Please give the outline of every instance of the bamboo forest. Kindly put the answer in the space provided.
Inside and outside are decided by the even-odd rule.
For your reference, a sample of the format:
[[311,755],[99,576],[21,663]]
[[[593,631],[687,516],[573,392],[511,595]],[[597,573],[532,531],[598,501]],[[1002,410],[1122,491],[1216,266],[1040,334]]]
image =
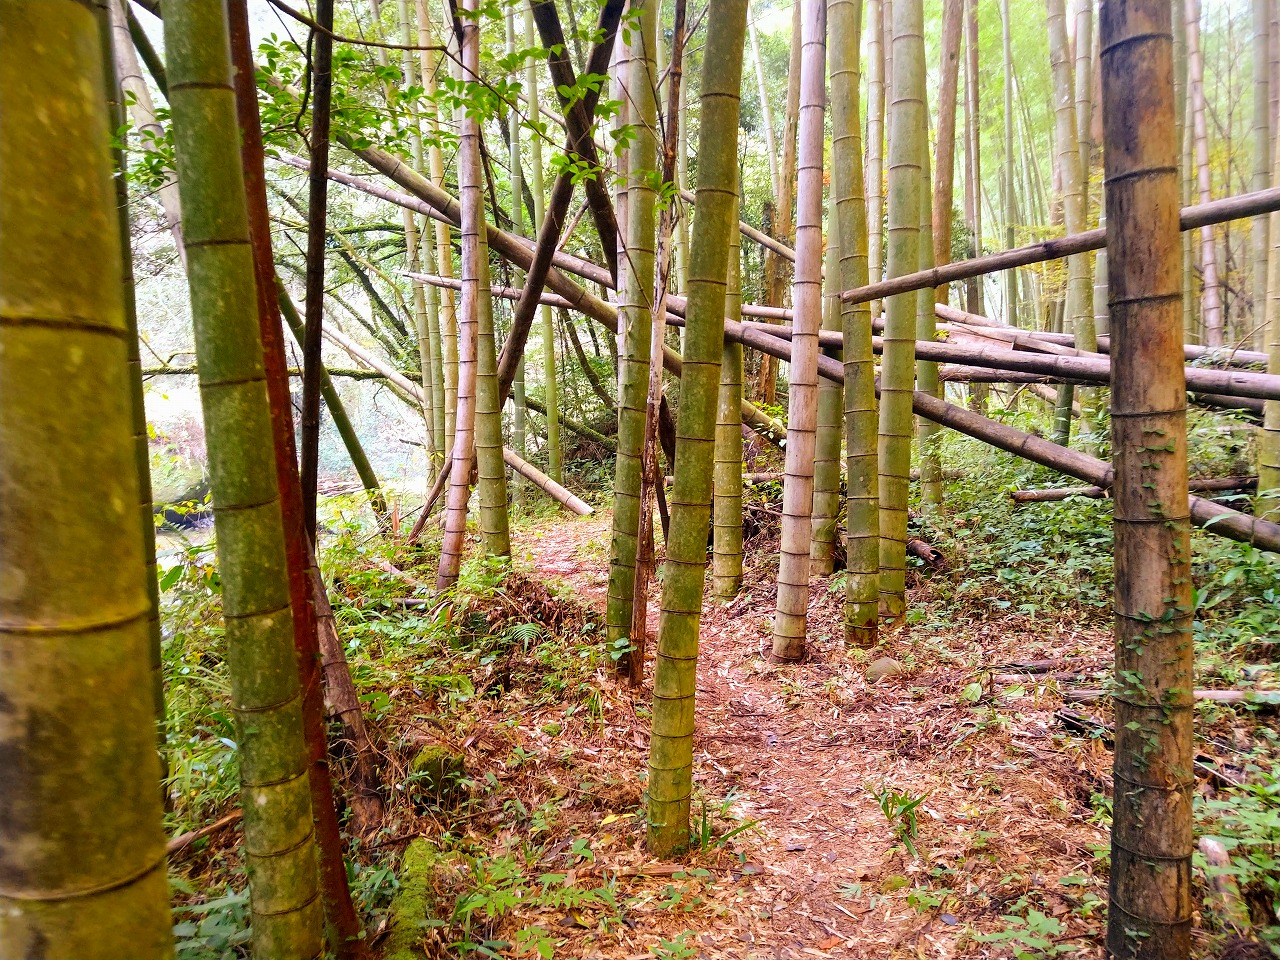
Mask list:
[[1280,0],[0,0],[0,960],[232,960],[1070,958],[1266,960],[1280,946]]

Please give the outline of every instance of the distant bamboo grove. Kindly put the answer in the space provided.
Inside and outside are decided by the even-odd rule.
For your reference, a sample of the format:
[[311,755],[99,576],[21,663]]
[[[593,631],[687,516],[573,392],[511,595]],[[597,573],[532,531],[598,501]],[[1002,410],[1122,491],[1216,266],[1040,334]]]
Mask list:
[[[1280,135],[1280,25],[1269,0],[1252,0],[1234,90],[1209,89],[1205,57],[1231,58],[1197,0],[945,0],[935,24],[920,0],[601,0],[588,4],[545,0],[268,3],[301,42],[251,37],[249,0],[0,0],[0,755],[0,957],[144,958],[173,955],[162,804],[164,691],[144,376],[197,376],[209,463],[256,957],[369,956],[349,887],[326,741],[325,700],[356,760],[353,817],[375,819],[384,789],[318,569],[321,411],[333,422],[365,492],[374,533],[415,543],[439,523],[438,591],[454,588],[467,555],[512,556],[511,509],[539,491],[579,516],[595,509],[571,490],[566,455],[582,444],[613,463],[605,639],[623,679],[652,700],[645,806],[649,854],[674,859],[690,846],[699,637],[706,604],[734,600],[744,582],[743,483],[752,448],[781,447],[785,461],[771,657],[785,663],[806,658],[812,578],[843,566],[843,639],[863,649],[906,630],[910,510],[945,513],[941,431],[954,430],[1110,493],[1115,502],[1115,790],[1107,948],[1116,957],[1183,959],[1191,949],[1193,717],[1191,526],[1275,552],[1280,542]],[[405,532],[332,380],[378,378],[421,425],[426,502]],[[148,243],[131,220],[130,200],[154,205],[188,279],[196,362],[143,364],[133,275]],[[1188,493],[1187,403],[1240,411],[1258,421],[1257,495],[1249,512]],[[1021,432],[995,415],[1022,396],[1053,406],[1052,437]],[[305,208],[277,183],[306,174]],[[1222,122],[1214,110],[1236,99],[1249,110]],[[661,610],[655,644],[645,635],[651,604]],[[296,432],[289,376],[301,378]]]

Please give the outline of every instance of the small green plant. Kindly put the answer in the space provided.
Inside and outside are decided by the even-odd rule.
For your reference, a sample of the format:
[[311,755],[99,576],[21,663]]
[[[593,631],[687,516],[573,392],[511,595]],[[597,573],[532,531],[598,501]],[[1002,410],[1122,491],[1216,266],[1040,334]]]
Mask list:
[[[238,891],[228,888],[224,895],[202,903],[177,907],[173,910],[176,921],[173,928],[176,945],[176,957],[194,960],[237,960],[245,955],[251,933],[249,923],[249,896],[247,887]],[[192,893],[192,888],[183,881],[176,881],[175,886],[183,892]]]
[[1027,909],[1026,916],[1006,915],[1001,917],[1008,925],[1006,929],[986,934],[974,934],[973,939],[980,943],[1007,944],[1013,951],[1016,960],[1036,960],[1040,958],[1058,956],[1070,948],[1057,941],[1064,931],[1061,921],[1036,909]]
[[876,801],[890,825],[897,840],[904,845],[913,857],[921,857],[914,842],[918,835],[917,810],[928,796],[927,792],[916,797],[907,791],[887,786],[883,787],[878,791],[868,785],[867,790]]
[[683,960],[696,956],[699,951],[697,946],[688,942],[693,933],[692,931],[686,931],[669,940],[663,939],[657,944],[650,947],[650,952],[659,960]]

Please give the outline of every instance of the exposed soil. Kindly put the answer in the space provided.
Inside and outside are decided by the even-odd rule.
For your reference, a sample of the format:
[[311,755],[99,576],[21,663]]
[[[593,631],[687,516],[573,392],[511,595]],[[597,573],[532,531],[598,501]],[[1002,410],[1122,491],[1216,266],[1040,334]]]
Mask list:
[[[1014,663],[1054,661],[1075,672],[1103,667],[1110,653],[1107,633],[1018,616],[927,636],[898,631],[871,656],[894,656],[906,669],[905,675],[866,682],[867,653],[844,650],[839,617],[841,600],[822,579],[813,580],[808,661],[786,667],[768,661],[774,583],[764,563],[750,572],[743,592],[728,606],[708,598],[702,627],[695,748],[695,791],[719,835],[754,820],[754,826],[693,856],[690,864],[710,869],[700,906],[687,915],[657,913],[618,942],[583,944],[585,955],[635,956],[682,928],[697,931],[687,942],[707,957],[894,956],[1010,956],[1008,945],[975,942],[971,934],[1010,929],[1002,915],[1029,906],[1061,922],[1055,946],[1100,956],[1100,920],[1088,903],[1105,895],[1105,875],[1095,876],[1093,849],[1106,846],[1107,831],[1092,821],[1091,796],[1108,788],[1110,756],[1102,742],[1072,735],[1054,716],[1062,704],[1050,682],[994,687],[993,675],[1015,672]],[[542,579],[559,578],[584,602],[602,611],[606,596],[609,518],[599,516],[547,525],[528,536],[526,557]],[[646,722],[633,722],[626,707],[610,716],[605,741],[638,793],[647,747]],[[906,849],[871,791],[921,796],[915,857]],[[610,699],[625,703],[633,695],[614,683]],[[632,708],[648,707],[647,691],[634,692]],[[658,615],[654,601],[649,630],[656,638]]]

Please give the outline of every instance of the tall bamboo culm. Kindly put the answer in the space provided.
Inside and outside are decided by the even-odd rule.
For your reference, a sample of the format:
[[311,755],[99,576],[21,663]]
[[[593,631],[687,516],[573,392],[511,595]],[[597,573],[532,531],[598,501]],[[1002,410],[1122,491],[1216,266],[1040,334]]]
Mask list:
[[[867,0],[867,44],[868,54],[867,77],[867,135],[864,180],[865,212],[868,234],[868,271],[871,281],[882,279],[883,249],[883,159],[886,107],[885,92],[884,8],[883,0]],[[842,106],[835,101],[835,71],[832,67],[832,115],[836,115]],[[868,305],[871,316],[879,317],[882,305],[878,300]],[[838,53],[833,49],[830,55],[834,63]],[[833,130],[833,151],[835,146],[836,135]]]
[[1115,509],[1115,785],[1107,946],[1112,957],[1183,960],[1190,950],[1193,759],[1193,616],[1181,308],[1181,271],[1178,232],[1179,189],[1174,114],[1170,4],[1165,0],[1104,0],[1100,24],[1108,246],[1112,256],[1109,288],[1112,344],[1112,437]]
[[[8,758],[0,790],[6,825],[0,836],[0,941],[16,956],[164,958],[172,955],[153,691],[145,542],[137,513],[142,494],[137,459],[121,243],[112,170],[106,10],[64,0],[4,0],[0,5],[0,209],[0,488],[0,564],[10,588],[0,591],[0,697],[7,706],[0,724],[0,747]],[[64,268],[69,251],[84,260],[71,275]]]
[[[1211,171],[1208,145],[1206,96],[1204,80],[1204,60],[1200,28],[1201,0],[1185,0],[1186,20],[1185,32],[1188,66],[1188,99],[1190,104],[1192,145],[1194,153],[1196,185],[1200,203],[1211,200]],[[1199,263],[1202,280],[1202,322],[1205,344],[1209,346],[1223,346],[1225,331],[1215,232],[1213,226],[1207,224],[1199,233]]]
[[653,299],[655,250],[655,195],[652,177],[657,168],[656,91],[654,60],[656,44],[657,0],[636,0],[630,8],[638,19],[633,23],[626,54],[619,64],[629,116],[636,132],[628,147],[628,159],[625,242],[619,258],[620,281],[619,338],[622,346],[618,412],[619,422],[614,491],[614,514],[606,621],[608,641],[613,642],[630,635],[640,520],[641,455],[645,426],[651,332],[651,304]]
[[[889,297],[884,331],[879,419],[880,612],[895,619],[905,612],[905,552],[912,427],[917,295],[913,293]],[[922,0],[895,0],[893,36],[892,120],[889,143],[888,278],[918,270],[923,183],[922,160],[924,154],[925,104]]]
[[[943,499],[942,467],[939,449],[940,426],[922,417],[915,419],[920,469],[920,496],[922,511],[935,512],[941,507]],[[919,269],[932,269],[934,265],[933,207],[928,186],[931,182],[928,129],[921,131],[921,201],[919,246]],[[936,334],[937,319],[935,312],[936,292],[934,287],[926,287],[917,292],[916,311],[916,339],[926,341],[934,341]],[[916,360],[916,389],[934,396],[941,392],[937,362]],[[928,109],[926,102],[925,109],[926,118]]]
[[[743,551],[743,447],[741,406],[743,394],[743,344],[726,340],[721,363],[715,442],[713,525],[713,592],[720,599],[732,599],[742,587]],[[730,231],[724,316],[734,320],[740,320],[741,291],[740,232]],[[735,202],[731,220],[738,220],[739,203]]]
[[259,327],[253,257],[250,244],[224,3],[219,0],[186,0],[165,5],[165,41],[195,335],[213,497],[233,711],[237,723],[244,830],[244,852],[249,874],[255,956],[263,957],[314,957],[320,955],[322,924],[298,670],[294,651],[283,528]]
[[654,683],[654,700],[647,803],[648,846],[653,855],[666,858],[689,844],[696,668],[711,506],[715,425],[724,337],[725,297],[730,238],[738,230],[734,215],[738,194],[738,137],[741,75],[746,28],[746,4],[738,0],[709,0],[700,115],[698,188],[690,254],[687,318],[677,429],[676,473],[670,503],[671,516]]
[[[442,288],[439,292],[438,338],[441,346],[437,359],[441,366],[439,381],[443,401],[444,441],[442,451],[445,458],[451,457],[454,444],[458,386],[458,335],[455,297],[452,289]],[[438,87],[437,75],[442,59],[435,50],[423,49],[419,54],[426,117],[432,135],[427,151],[430,179],[436,187],[444,189],[444,168],[443,155],[437,140],[440,126],[434,99]],[[437,219],[434,223],[434,245],[437,273],[444,277],[453,277],[453,263],[450,226]],[[427,6],[427,0],[415,0],[419,42],[424,48],[435,44],[435,37]]]
[[[139,483],[138,517],[143,533],[147,591],[150,605],[149,622],[153,695],[155,699],[157,744],[163,773],[167,776],[166,721],[167,708],[164,690],[160,598],[156,554],[156,534],[152,498],[149,433],[146,414],[133,272],[126,153],[123,144],[113,147],[113,173],[122,264],[121,280],[124,299],[135,460]],[[109,118],[115,130],[126,124],[126,100],[133,100],[135,108],[146,81],[141,77],[123,7],[115,0],[103,0],[99,4],[100,16],[106,14],[104,65],[115,65],[107,76]],[[180,215],[176,187],[176,175],[169,171],[167,187],[172,188],[173,220],[166,207],[165,215],[182,257],[186,256],[181,244]],[[151,133],[162,133],[153,111],[143,104],[143,109],[135,117],[135,126],[143,127],[136,121],[150,117]]]
[[793,314],[788,397],[789,408],[781,532],[781,548],[773,646],[774,659],[792,662],[804,656],[809,587],[815,455],[816,456],[818,336],[822,320],[822,214],[825,93],[825,0],[801,0],[801,53],[796,250],[796,264],[792,290]]
[[[560,423],[559,384],[556,371],[555,332],[553,313],[550,305],[542,305],[541,310],[541,332],[542,366],[546,412],[548,460],[548,475],[558,483],[563,483],[563,454]],[[530,184],[534,206],[535,230],[540,230],[544,216],[543,154],[541,137],[535,135],[530,142]],[[536,126],[540,121],[540,109],[538,97],[538,61],[531,57],[526,63],[525,84],[529,102],[530,121]],[[524,42],[527,50],[536,47],[535,27],[531,7],[526,5],[524,11]]]
[[[818,383],[817,417],[810,555],[811,574],[828,577],[833,571],[839,531],[838,518],[840,510],[842,465],[841,454],[843,435],[843,386],[823,378]],[[829,210],[822,299],[822,331],[837,333],[841,332],[838,267],[839,261],[839,239],[833,199],[828,204]],[[839,350],[822,350],[823,355],[839,360],[843,353]]]
[[[1270,187],[1272,154],[1271,143],[1270,50],[1270,32],[1271,0],[1252,0],[1253,111],[1251,144],[1252,164],[1251,191],[1258,191]],[[1251,225],[1253,325],[1258,324],[1264,317],[1266,306],[1269,241],[1269,217],[1255,217]],[[1252,343],[1253,336],[1246,338]]]
[[[870,304],[841,303],[845,378],[844,401],[846,460],[847,587],[844,618],[846,642],[860,646],[874,645],[878,630],[879,560],[879,527],[877,449],[877,408]],[[841,239],[839,267],[840,287],[849,290],[868,282],[868,215],[862,178],[859,103],[859,68],[861,0],[830,0],[829,9],[832,146],[832,195],[836,212],[836,232]],[[876,46],[880,27],[874,15],[878,0],[869,3],[869,46]]]
[[[1274,521],[1280,506],[1280,401],[1264,401],[1264,423],[1257,433],[1258,498],[1255,513]],[[1269,234],[1271,249],[1268,265],[1264,321],[1268,361],[1268,373],[1275,374],[1280,373],[1280,211],[1271,215]],[[1274,151],[1272,176],[1275,182],[1280,182],[1280,137]]]

